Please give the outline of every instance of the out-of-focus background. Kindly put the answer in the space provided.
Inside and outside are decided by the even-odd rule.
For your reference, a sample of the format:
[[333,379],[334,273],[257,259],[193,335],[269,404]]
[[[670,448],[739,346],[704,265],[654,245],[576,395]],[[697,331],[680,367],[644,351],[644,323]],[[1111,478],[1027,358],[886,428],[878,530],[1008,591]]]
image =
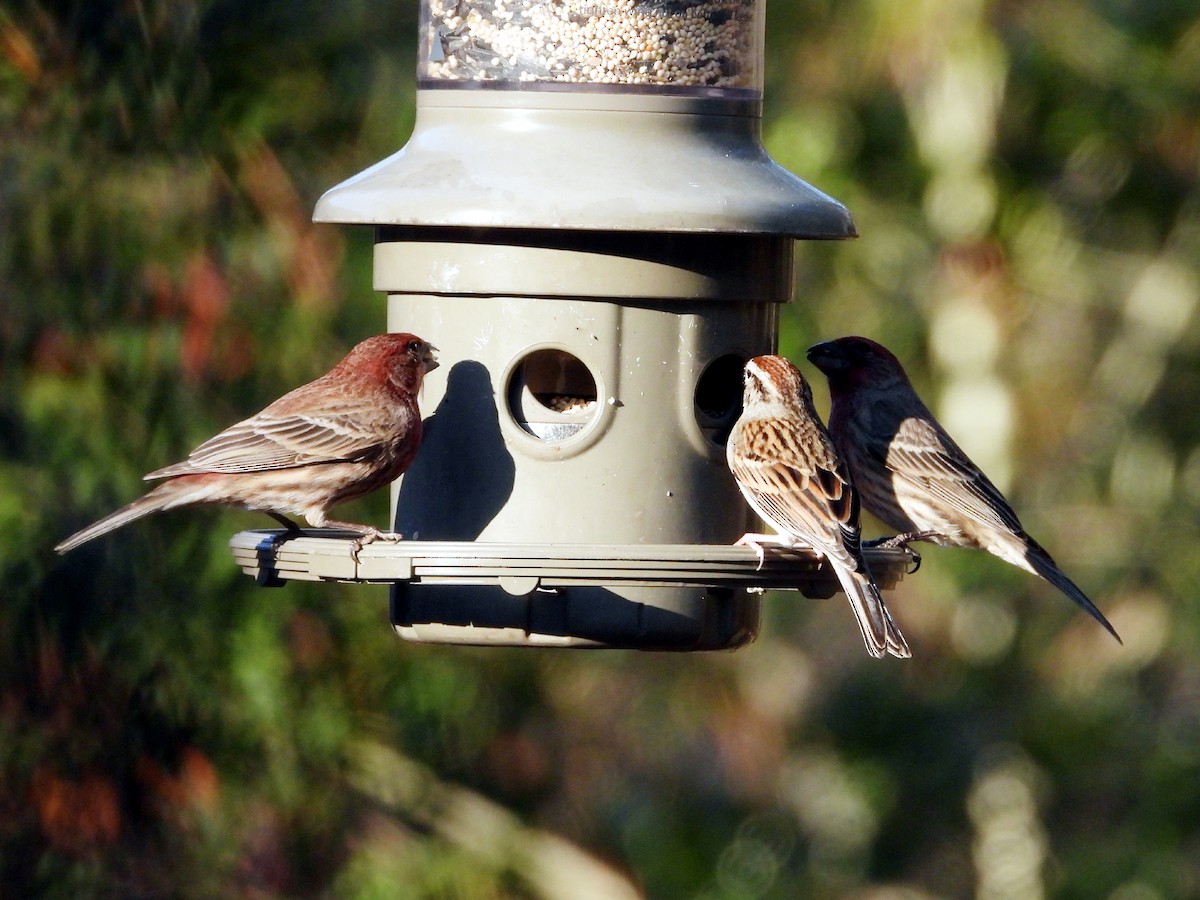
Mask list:
[[[1200,325],[1200,15],[1191,2],[1007,2],[770,2],[764,136],[774,158],[851,207],[861,239],[799,246],[797,299],[786,309],[781,348],[799,362],[811,342],[853,332],[886,340],[951,431],[1010,497],[1027,525],[1115,623],[1123,648],[1049,586],[980,554],[933,549],[889,601],[916,651],[911,662],[869,660],[843,601],[769,597],[762,637],[738,653],[683,655],[455,649],[404,645],[390,631],[383,587],[305,586],[263,591],[235,569],[225,542],[234,531],[271,524],[255,514],[198,510],[153,518],[60,559],[50,549],[57,539],[142,492],[141,476],[328,367],[355,341],[384,329],[384,301],[370,290],[371,232],[310,224],[321,192],[402,146],[413,121],[416,1],[13,2],[0,10],[0,880],[14,896],[812,897],[1165,898],[1200,896]],[[383,523],[386,491],[343,512]]]

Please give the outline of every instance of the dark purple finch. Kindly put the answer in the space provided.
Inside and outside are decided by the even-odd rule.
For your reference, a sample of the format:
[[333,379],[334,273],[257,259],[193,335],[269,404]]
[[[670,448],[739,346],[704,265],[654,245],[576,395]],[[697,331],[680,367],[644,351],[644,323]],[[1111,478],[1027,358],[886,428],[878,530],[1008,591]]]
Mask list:
[[863,507],[900,534],[887,543],[897,546],[924,539],[942,546],[982,549],[1049,582],[1089,613],[1120,642],[1115,629],[1086,595],[1061,571],[1048,553],[1025,532],[1011,506],[987,477],[953,441],[917,395],[897,358],[884,347],[863,337],[846,337],[812,346],[807,358],[827,376],[831,395],[830,434],[846,462],[862,498]]

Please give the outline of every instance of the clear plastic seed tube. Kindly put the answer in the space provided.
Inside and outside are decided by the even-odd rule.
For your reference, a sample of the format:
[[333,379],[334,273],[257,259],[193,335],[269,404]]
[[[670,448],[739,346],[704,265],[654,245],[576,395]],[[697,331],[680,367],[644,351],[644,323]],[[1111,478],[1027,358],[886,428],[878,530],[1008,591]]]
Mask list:
[[486,87],[563,90],[589,86],[612,90],[761,96],[762,0],[423,0],[419,76],[423,88]]

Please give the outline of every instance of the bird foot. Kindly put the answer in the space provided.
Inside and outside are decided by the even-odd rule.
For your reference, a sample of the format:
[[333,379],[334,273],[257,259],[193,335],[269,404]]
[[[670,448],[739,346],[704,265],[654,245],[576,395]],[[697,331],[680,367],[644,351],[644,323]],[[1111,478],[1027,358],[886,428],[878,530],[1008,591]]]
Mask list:
[[351,543],[351,556],[357,564],[359,560],[358,554],[364,547],[377,541],[398,542],[405,540],[401,533],[392,531],[383,531],[367,526],[363,531],[362,535]]
[[888,537],[876,539],[868,542],[864,542],[863,546],[874,549],[900,549],[907,550],[912,558],[912,565],[907,574],[912,575],[918,571],[922,562],[922,557],[917,551],[913,551],[909,545],[913,542],[931,540],[937,536],[937,532],[931,531],[918,531],[901,533]]
[[359,552],[366,546],[377,541],[397,542],[405,539],[401,533],[392,531],[382,531],[373,526],[322,518],[320,522],[312,520],[314,527],[344,530],[356,533],[358,537],[351,542],[350,555],[357,564]]
[[755,550],[758,560],[756,571],[761,571],[765,563],[765,552],[763,544],[770,544],[781,547],[790,547],[794,545],[793,541],[776,534],[745,533],[734,544],[734,546],[746,546]]
[[921,531],[917,532],[905,532],[886,537],[876,539],[862,543],[864,547],[879,549],[907,549],[910,543],[918,541],[931,539],[937,533],[930,531]]

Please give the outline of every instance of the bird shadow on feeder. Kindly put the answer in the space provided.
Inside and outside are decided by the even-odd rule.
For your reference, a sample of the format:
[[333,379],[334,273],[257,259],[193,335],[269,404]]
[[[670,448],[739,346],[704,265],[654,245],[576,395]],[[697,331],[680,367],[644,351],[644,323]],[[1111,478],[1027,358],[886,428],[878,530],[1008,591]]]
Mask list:
[[514,488],[516,466],[504,443],[499,422],[494,388],[486,366],[470,360],[457,363],[449,370],[445,395],[426,424],[421,449],[401,483],[394,527],[410,539],[428,541],[475,541],[493,518],[504,508]]

